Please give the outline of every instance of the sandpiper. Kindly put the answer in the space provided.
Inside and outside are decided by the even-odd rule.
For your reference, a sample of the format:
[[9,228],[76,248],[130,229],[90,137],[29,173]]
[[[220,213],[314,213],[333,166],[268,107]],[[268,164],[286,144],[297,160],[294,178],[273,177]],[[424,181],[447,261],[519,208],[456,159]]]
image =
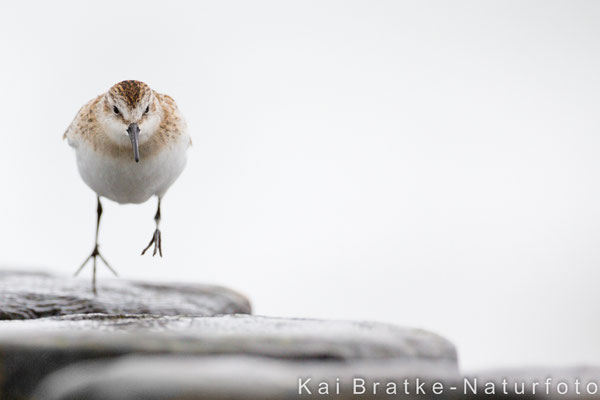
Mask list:
[[98,257],[116,275],[114,270],[99,251],[98,236],[102,210],[101,197],[107,198],[121,204],[141,204],[153,196],[157,197],[157,210],[155,216],[156,228],[148,245],[142,250],[142,255],[154,244],[153,255],[159,254],[162,258],[161,233],[159,226],[161,215],[160,205],[162,197],[182,172],[186,163],[186,152],[191,143],[185,121],[174,100],[169,96],[155,92],[145,83],[133,80],[127,80],[116,84],[105,93],[98,96],[87,103],[81,108],[63,136],[75,150],[78,169],[83,180],[97,195],[97,220],[95,234],[95,243],[92,251],[75,273],[76,276],[89,261],[93,260],[92,290],[96,294],[96,261]]

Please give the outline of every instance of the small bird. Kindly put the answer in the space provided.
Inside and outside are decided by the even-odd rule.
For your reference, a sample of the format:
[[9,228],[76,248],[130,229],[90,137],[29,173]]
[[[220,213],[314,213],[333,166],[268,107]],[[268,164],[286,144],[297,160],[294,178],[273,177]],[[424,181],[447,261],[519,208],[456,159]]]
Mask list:
[[115,271],[99,251],[98,235],[102,211],[101,197],[107,198],[121,204],[141,204],[153,196],[157,196],[157,210],[155,216],[156,228],[149,243],[142,252],[142,256],[154,244],[153,256],[158,253],[162,257],[162,240],[159,226],[161,218],[161,199],[184,169],[191,140],[187,132],[187,125],[175,102],[170,96],[157,93],[141,81],[127,80],[116,84],[106,92],[86,103],[79,111],[63,136],[75,150],[78,170],[83,180],[97,195],[97,216],[94,249],[75,273],[76,276],[89,261],[93,260],[92,290],[96,295],[96,259],[98,258],[117,276]]

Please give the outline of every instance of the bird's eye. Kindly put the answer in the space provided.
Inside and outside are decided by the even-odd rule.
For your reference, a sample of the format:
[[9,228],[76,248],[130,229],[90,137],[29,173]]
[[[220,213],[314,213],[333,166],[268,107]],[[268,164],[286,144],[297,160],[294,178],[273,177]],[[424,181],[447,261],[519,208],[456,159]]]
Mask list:
[[113,111],[115,114],[119,114],[119,109],[115,106],[113,106]]
[[144,114],[147,114],[149,111],[149,106],[147,106],[145,110]]

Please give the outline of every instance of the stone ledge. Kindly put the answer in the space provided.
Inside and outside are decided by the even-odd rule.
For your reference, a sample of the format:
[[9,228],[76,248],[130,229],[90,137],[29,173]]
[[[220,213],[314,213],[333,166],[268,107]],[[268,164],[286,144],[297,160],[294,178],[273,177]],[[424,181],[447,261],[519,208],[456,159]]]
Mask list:
[[210,357],[216,355],[251,356],[299,362],[347,363],[371,361],[373,365],[380,362],[384,365],[391,362],[408,370],[419,364],[442,370],[447,374],[458,374],[456,350],[451,343],[437,335],[418,329],[401,328],[382,323],[275,318],[244,315],[211,317],[171,316],[125,316],[98,314],[82,314],[25,321],[0,321],[0,368],[5,371],[0,388],[0,395],[7,398],[26,397],[45,376],[73,363],[131,355],[163,354]]
[[88,313],[124,314],[180,315],[211,316],[223,314],[251,313],[250,301],[241,294],[223,287],[211,285],[170,283],[166,284],[159,284],[118,279],[102,279],[98,285],[98,296],[91,294],[89,281],[34,272],[0,271],[0,319],[6,320],[23,319],[35,319],[45,317]]
[[[300,361],[235,355],[229,356],[187,357],[165,356],[127,356],[111,361],[94,361],[75,364],[51,375],[39,386],[35,398],[39,400],[72,400],[76,399],[101,400],[123,400],[144,399],[148,400],[183,399],[273,400],[303,398],[333,398],[342,400],[362,398],[375,399],[388,399],[406,398],[427,400],[441,397],[421,395],[410,397],[403,395],[402,379],[407,378],[418,378],[427,382],[454,382],[458,380],[458,372],[454,363],[450,361],[404,360],[391,359],[385,360],[355,360],[344,362],[328,360],[318,360]],[[385,387],[380,385],[376,394],[353,395],[353,379],[357,376],[369,383],[376,381],[397,381],[398,396],[385,394]],[[321,394],[325,385],[329,395]],[[426,384],[424,388],[430,393],[430,385]]]

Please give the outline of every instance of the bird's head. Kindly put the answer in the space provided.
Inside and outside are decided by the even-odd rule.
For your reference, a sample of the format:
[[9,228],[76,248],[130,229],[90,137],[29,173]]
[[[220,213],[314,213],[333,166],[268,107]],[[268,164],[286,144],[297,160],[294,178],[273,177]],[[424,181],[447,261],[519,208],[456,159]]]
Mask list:
[[116,84],[109,89],[104,98],[101,121],[108,135],[118,143],[123,144],[131,143],[133,153],[135,161],[139,162],[139,145],[148,139],[157,129],[160,124],[162,113],[160,105],[153,92],[148,85],[142,82],[133,80],[127,80]]

